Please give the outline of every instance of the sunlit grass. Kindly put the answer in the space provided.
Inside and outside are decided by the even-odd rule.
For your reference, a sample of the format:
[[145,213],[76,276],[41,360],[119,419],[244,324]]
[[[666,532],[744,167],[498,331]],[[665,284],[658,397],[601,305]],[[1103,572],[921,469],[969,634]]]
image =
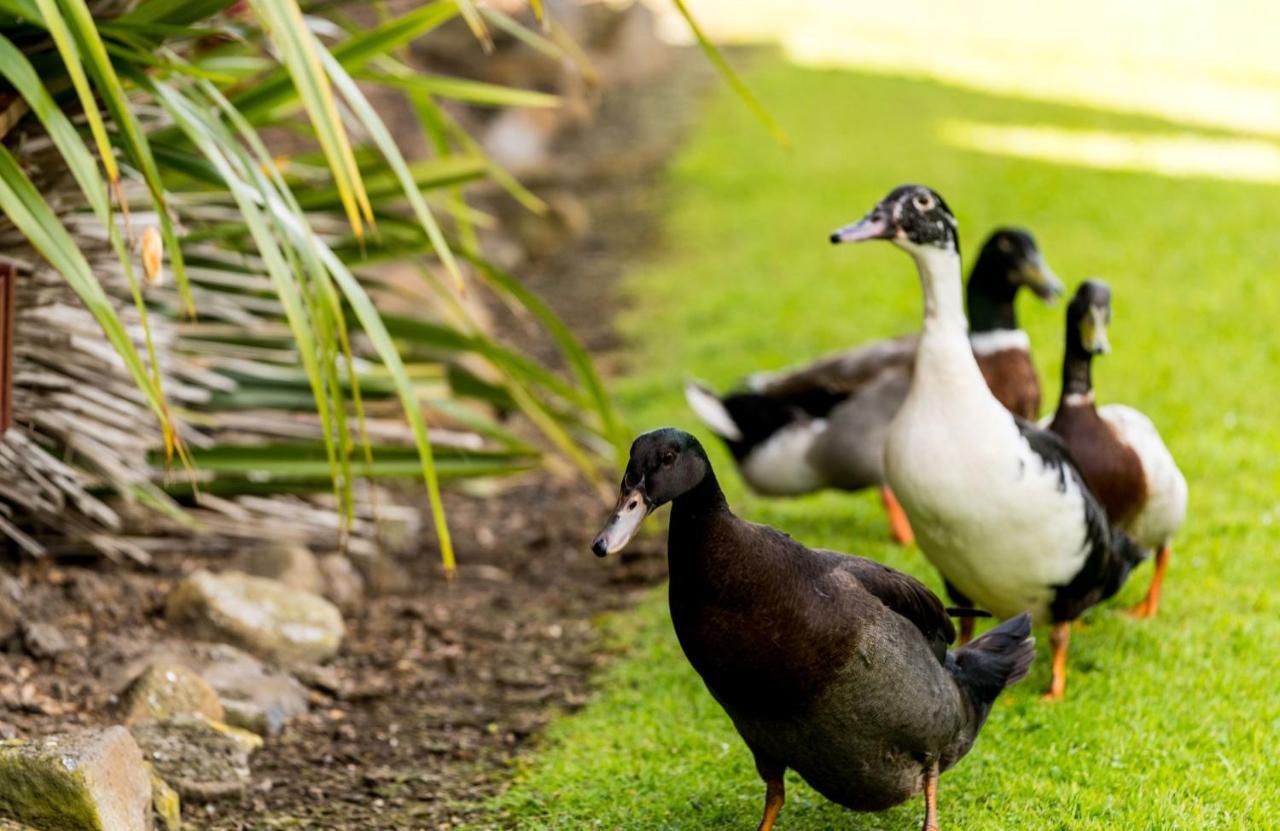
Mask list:
[[[727,93],[714,102],[673,170],[664,217],[665,252],[630,276],[631,310],[625,318],[633,372],[620,386],[636,429],[675,424],[703,436],[736,511],[813,543],[871,556],[941,586],[920,552],[892,546],[874,493],[773,501],[747,496],[726,455],[685,408],[679,385],[690,374],[722,386],[753,370],[781,366],[842,346],[918,328],[920,294],[909,260],[889,246],[831,247],[825,240],[831,228],[859,216],[894,184],[920,180],[936,187],[958,213],[967,257],[993,224],[1016,221],[1034,230],[1050,263],[1068,283],[1099,274],[1115,289],[1114,353],[1097,364],[1099,398],[1139,406],[1158,423],[1191,482],[1190,517],[1177,543],[1160,619],[1140,624],[1122,614],[1143,592],[1151,569],[1142,567],[1120,597],[1087,615],[1088,628],[1073,640],[1068,701],[1052,707],[1038,700],[1048,675],[1043,649],[1029,679],[1002,699],[975,751],[942,779],[942,827],[970,831],[1022,829],[1252,829],[1270,826],[1280,810],[1280,697],[1275,690],[1280,654],[1280,444],[1273,408],[1280,395],[1279,280],[1274,186],[1067,166],[967,149],[939,140],[939,124],[957,120],[1126,134],[1168,132],[1163,122],[974,94],[939,85],[770,64],[748,79],[795,138],[791,154],[767,142]],[[627,654],[600,677],[600,695],[584,712],[553,725],[547,745],[523,766],[513,789],[496,804],[506,823],[525,829],[748,829],[757,823],[763,792],[748,753],[679,650],[659,591],[640,610],[613,620],[608,631]],[[829,804],[793,777],[778,831],[919,828],[918,801],[879,815],[856,815]],[[1027,299],[1021,309],[1046,385],[1046,407],[1056,401],[1063,312]]]
[[1066,130],[1050,126],[985,124],[962,120],[942,122],[939,132],[943,141],[971,151],[1113,170],[1125,170],[1179,177],[1206,177],[1275,184],[1280,182],[1280,144],[1252,139],[1207,137],[1178,133],[1145,134],[1094,130]]
[[713,37],[778,43],[794,61],[811,66],[850,68],[939,79],[974,89],[1150,114],[1192,123],[1280,135],[1280,67],[1274,42],[1280,23],[1280,5],[1249,0],[1204,3],[1197,0],[1091,0],[1054,4],[1002,0],[877,2],[866,0],[689,0],[692,10]]

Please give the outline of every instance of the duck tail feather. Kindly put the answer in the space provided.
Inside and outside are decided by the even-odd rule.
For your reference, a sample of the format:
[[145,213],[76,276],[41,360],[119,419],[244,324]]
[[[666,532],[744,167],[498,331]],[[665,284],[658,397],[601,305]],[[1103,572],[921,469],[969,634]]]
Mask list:
[[724,440],[731,442],[741,442],[744,437],[742,431],[720,398],[707,387],[695,381],[690,380],[685,383],[685,397],[690,407],[711,431]]
[[1002,690],[1026,677],[1035,655],[1035,641],[1031,634],[1031,616],[1023,613],[998,625],[970,643],[949,653],[947,665],[958,685],[969,698],[977,714],[979,726],[983,723],[993,703]]

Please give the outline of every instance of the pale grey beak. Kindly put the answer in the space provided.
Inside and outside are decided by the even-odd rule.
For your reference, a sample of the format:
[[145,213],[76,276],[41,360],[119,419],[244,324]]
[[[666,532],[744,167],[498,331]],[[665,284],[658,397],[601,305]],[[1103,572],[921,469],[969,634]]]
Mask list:
[[592,546],[592,551],[599,557],[615,553],[623,549],[637,533],[643,521],[652,510],[648,502],[642,485],[621,494],[610,521],[594,540]]
[[892,239],[895,235],[896,231],[890,228],[889,224],[882,211],[878,207],[861,220],[832,232],[829,239],[832,244],[855,242],[878,239]]
[[1040,253],[1036,252],[1024,262],[1021,271],[1023,283],[1035,293],[1041,300],[1051,303],[1065,292],[1065,287],[1045,261]]

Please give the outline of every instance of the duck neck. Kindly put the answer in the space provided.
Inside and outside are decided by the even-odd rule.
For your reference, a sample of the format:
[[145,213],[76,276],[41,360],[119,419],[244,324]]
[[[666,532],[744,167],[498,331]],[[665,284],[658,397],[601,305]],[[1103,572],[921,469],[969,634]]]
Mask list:
[[1093,398],[1091,375],[1092,355],[1082,344],[1075,326],[1069,326],[1063,368],[1061,404],[1091,403]]
[[673,599],[702,595],[716,585],[718,577],[739,566],[733,559],[738,550],[729,551],[720,543],[726,535],[726,520],[734,519],[713,472],[709,472],[700,483],[673,501],[668,534],[668,552],[669,584]]
[[1014,330],[1019,328],[1014,303],[1018,287],[1010,281],[1003,261],[985,247],[971,272],[966,288],[966,301],[970,331],[976,333],[1005,329]]
[[920,275],[924,298],[924,338],[934,340],[956,339],[967,340],[968,329],[962,296],[961,263],[957,253],[930,246],[912,252]]
[[709,470],[697,485],[673,500],[669,532],[669,542],[674,542],[692,532],[699,530],[729,511],[727,501],[713,471]]

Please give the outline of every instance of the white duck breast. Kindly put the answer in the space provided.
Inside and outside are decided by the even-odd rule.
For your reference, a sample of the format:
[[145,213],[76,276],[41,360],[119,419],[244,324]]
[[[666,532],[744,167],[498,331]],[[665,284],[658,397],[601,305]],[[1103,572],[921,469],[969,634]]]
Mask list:
[[1047,620],[1056,588],[1068,584],[1083,567],[1089,553],[1085,500],[1077,480],[1032,447],[1011,415],[990,395],[960,331],[950,338],[925,336],[916,366],[917,381],[891,429],[886,450],[886,475],[912,522],[922,549],[933,564],[977,606],[1005,618],[1027,610],[1040,621]]
[[1141,462],[1147,485],[1147,499],[1142,508],[1126,525],[1126,529],[1138,544],[1147,549],[1157,550],[1170,544],[1173,536],[1185,518],[1188,494],[1187,483],[1154,424],[1147,416],[1129,406],[1112,404],[1098,408],[1098,415],[1108,423],[1122,441],[1135,451]]
[[926,314],[910,393],[889,431],[885,454],[886,476],[911,521],[923,552],[948,580],[978,606],[1004,618],[1027,610],[1039,621],[1048,620],[1057,588],[1065,586],[1083,569],[1091,549],[1088,506],[1076,473],[1032,447],[1018,423],[991,394],[976,363],[967,332],[960,291],[960,261],[954,253],[934,247],[899,243],[915,257],[924,289]]

